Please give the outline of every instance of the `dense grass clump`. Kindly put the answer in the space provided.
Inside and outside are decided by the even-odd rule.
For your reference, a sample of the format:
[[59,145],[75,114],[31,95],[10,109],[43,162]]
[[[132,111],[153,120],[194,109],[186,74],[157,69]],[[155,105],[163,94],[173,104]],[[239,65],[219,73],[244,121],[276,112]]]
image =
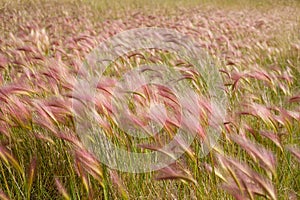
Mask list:
[[[0,198],[5,199],[219,199],[300,199],[300,28],[299,17],[300,9],[298,1],[233,1],[200,1],[195,0],[179,1],[175,4],[171,1],[134,1],[128,0],[117,3],[106,1],[41,1],[1,1],[0,6]],[[211,56],[222,77],[224,84],[223,88],[228,99],[227,112],[218,143],[205,158],[200,156],[201,142],[207,133],[205,127],[210,110],[203,98],[196,101],[205,107],[200,113],[201,127],[196,127],[197,137],[183,156],[175,163],[156,172],[135,174],[116,171],[100,163],[96,156],[85,148],[76,131],[74,101],[85,97],[74,96],[75,81],[85,57],[102,42],[114,35],[123,31],[142,27],[159,27],[173,29],[190,36]],[[137,140],[118,128],[111,105],[115,83],[125,72],[142,64],[163,64],[183,74],[197,93],[202,93],[204,84],[200,80],[200,74],[194,73],[191,64],[174,53],[153,49],[133,52],[114,61],[105,72],[108,77],[103,83],[99,83],[95,94],[97,115],[99,116],[99,127],[114,144],[133,152],[156,151],[176,134],[178,124],[175,119],[179,108],[175,97],[159,87],[145,87],[133,94],[131,98],[138,101],[140,107],[146,107],[152,97],[159,98],[168,108],[170,115],[169,123],[164,125],[159,136],[144,140]],[[139,117],[132,116],[127,119],[139,125],[147,122],[147,116],[132,104],[131,111]],[[157,118],[162,117],[161,112],[155,112]]]

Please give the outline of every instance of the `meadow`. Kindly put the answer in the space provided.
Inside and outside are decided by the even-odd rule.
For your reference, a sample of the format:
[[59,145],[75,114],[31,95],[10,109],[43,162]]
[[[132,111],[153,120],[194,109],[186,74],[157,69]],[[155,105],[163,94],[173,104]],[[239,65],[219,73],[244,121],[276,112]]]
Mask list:
[[[75,0],[49,1],[22,0],[14,1],[0,0],[0,199],[209,199],[269,199],[296,200],[300,198],[300,2],[291,0],[284,1],[218,0],[140,1],[126,0],[119,2],[115,1]],[[74,95],[76,80],[86,56],[103,42],[115,35],[128,29],[154,27],[171,29],[194,38],[198,45],[209,54],[224,83],[222,87],[228,101],[219,140],[207,155],[202,158],[199,154],[203,140],[207,133],[207,123],[211,110],[208,105],[197,98],[197,102],[205,107],[199,114],[200,123],[195,128],[196,137],[189,147],[179,143],[186,151],[176,162],[157,171],[145,173],[131,173],[115,170],[101,163],[94,154],[86,149],[76,131],[76,118],[78,114],[73,102],[86,97]],[[112,91],[117,80],[128,70],[143,64],[162,64],[180,71],[198,93],[203,92],[205,76],[199,81],[201,74],[194,73],[191,64],[172,53],[156,50],[142,50],[119,58],[112,63],[106,73],[109,78],[98,84],[93,99],[99,121],[98,128],[115,144],[131,152],[143,152],[160,151],[159,147],[175,136],[180,125],[171,117],[177,113],[178,103],[168,92],[159,88],[143,88],[133,95],[142,107],[148,105],[147,100],[158,94],[170,111],[169,124],[164,124],[159,136],[140,141],[120,130],[115,120],[116,114],[111,106]],[[136,111],[137,117],[132,116],[127,120],[138,126],[147,122],[150,117]],[[192,128],[195,124],[191,123],[185,125]],[[158,111],[157,118],[162,117]]]

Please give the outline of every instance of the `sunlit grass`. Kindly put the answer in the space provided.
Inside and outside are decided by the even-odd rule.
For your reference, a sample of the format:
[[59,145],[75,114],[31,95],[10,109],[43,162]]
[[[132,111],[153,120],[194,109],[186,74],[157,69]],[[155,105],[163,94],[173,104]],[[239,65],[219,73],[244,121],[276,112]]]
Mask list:
[[[0,8],[0,187],[0,198],[7,199],[195,199],[294,199],[300,198],[300,166],[299,159],[300,137],[300,40],[299,1],[269,1],[201,0],[173,1],[169,0],[139,1],[127,0],[119,2],[103,1],[28,1],[1,1]],[[200,45],[211,55],[223,78],[228,105],[226,120],[217,146],[204,158],[199,157],[201,136],[192,143],[190,152],[185,154],[173,165],[158,172],[139,174],[117,172],[99,163],[95,157],[84,149],[75,132],[75,113],[72,106],[72,91],[77,72],[86,55],[101,42],[119,32],[134,28],[149,26],[171,28],[198,39]],[[141,51],[140,54],[125,55],[109,66],[105,74],[109,76],[102,88],[97,90],[97,111],[101,117],[99,125],[108,137],[117,145],[132,151],[138,152],[155,150],[157,144],[162,144],[174,136],[178,127],[174,124],[162,130],[162,137],[148,139],[154,146],[137,146],[137,140],[119,129],[114,121],[109,102],[112,96],[108,94],[112,89],[116,80],[126,71],[142,64],[164,64],[172,67],[177,64],[182,68],[189,65],[176,56],[166,52],[153,52]],[[149,88],[143,88],[132,96],[138,98],[144,95]],[[190,83],[199,79],[198,75],[189,72],[188,66],[185,73],[192,74]],[[202,82],[196,82],[193,89],[202,86]],[[175,105],[166,101],[170,109]],[[141,105],[148,104],[140,100]]]

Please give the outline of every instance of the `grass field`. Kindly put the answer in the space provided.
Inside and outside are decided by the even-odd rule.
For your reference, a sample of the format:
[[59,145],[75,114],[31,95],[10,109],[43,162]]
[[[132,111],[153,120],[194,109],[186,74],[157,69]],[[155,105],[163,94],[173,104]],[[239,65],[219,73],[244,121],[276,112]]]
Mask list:
[[[300,199],[300,1],[214,0],[146,1],[125,0],[120,2],[88,0],[37,1],[33,0],[19,1],[10,1],[0,0],[0,180],[0,199],[210,199],[285,199],[295,200]],[[228,102],[218,142],[204,158],[199,155],[203,140],[208,133],[208,119],[212,111],[209,105],[199,113],[198,123],[188,122],[186,126],[195,127],[196,138],[184,154],[174,163],[157,171],[142,173],[131,173],[114,170],[101,163],[94,154],[87,150],[76,131],[76,111],[73,102],[79,99],[85,99],[84,95],[74,96],[77,76],[86,57],[93,49],[111,37],[127,29],[155,27],[172,29],[194,38],[198,45],[209,54],[223,81],[222,89]],[[163,125],[159,135],[145,140],[138,140],[118,128],[115,118],[117,114],[111,107],[112,91],[116,81],[126,72],[143,64],[156,64],[165,65],[177,70],[189,79],[196,93],[202,93],[205,86],[205,77],[193,72],[193,66],[174,53],[157,50],[143,50],[119,57],[114,61],[106,72],[108,78],[98,85],[94,98],[96,111],[99,118],[97,126],[116,145],[133,152],[144,152],[159,151],[159,147],[175,136],[179,126],[175,121],[171,122],[180,106],[171,96],[158,89],[159,96],[170,111],[170,123]],[[140,102],[139,106],[144,107],[150,100],[149,90],[156,94],[153,87],[145,87],[132,96]],[[133,113],[139,116],[126,119],[136,125],[145,124],[149,118],[143,111],[139,113],[137,104]],[[198,98],[197,102],[207,105]],[[133,104],[129,101],[123,104]],[[156,112],[159,118],[163,116]]]

